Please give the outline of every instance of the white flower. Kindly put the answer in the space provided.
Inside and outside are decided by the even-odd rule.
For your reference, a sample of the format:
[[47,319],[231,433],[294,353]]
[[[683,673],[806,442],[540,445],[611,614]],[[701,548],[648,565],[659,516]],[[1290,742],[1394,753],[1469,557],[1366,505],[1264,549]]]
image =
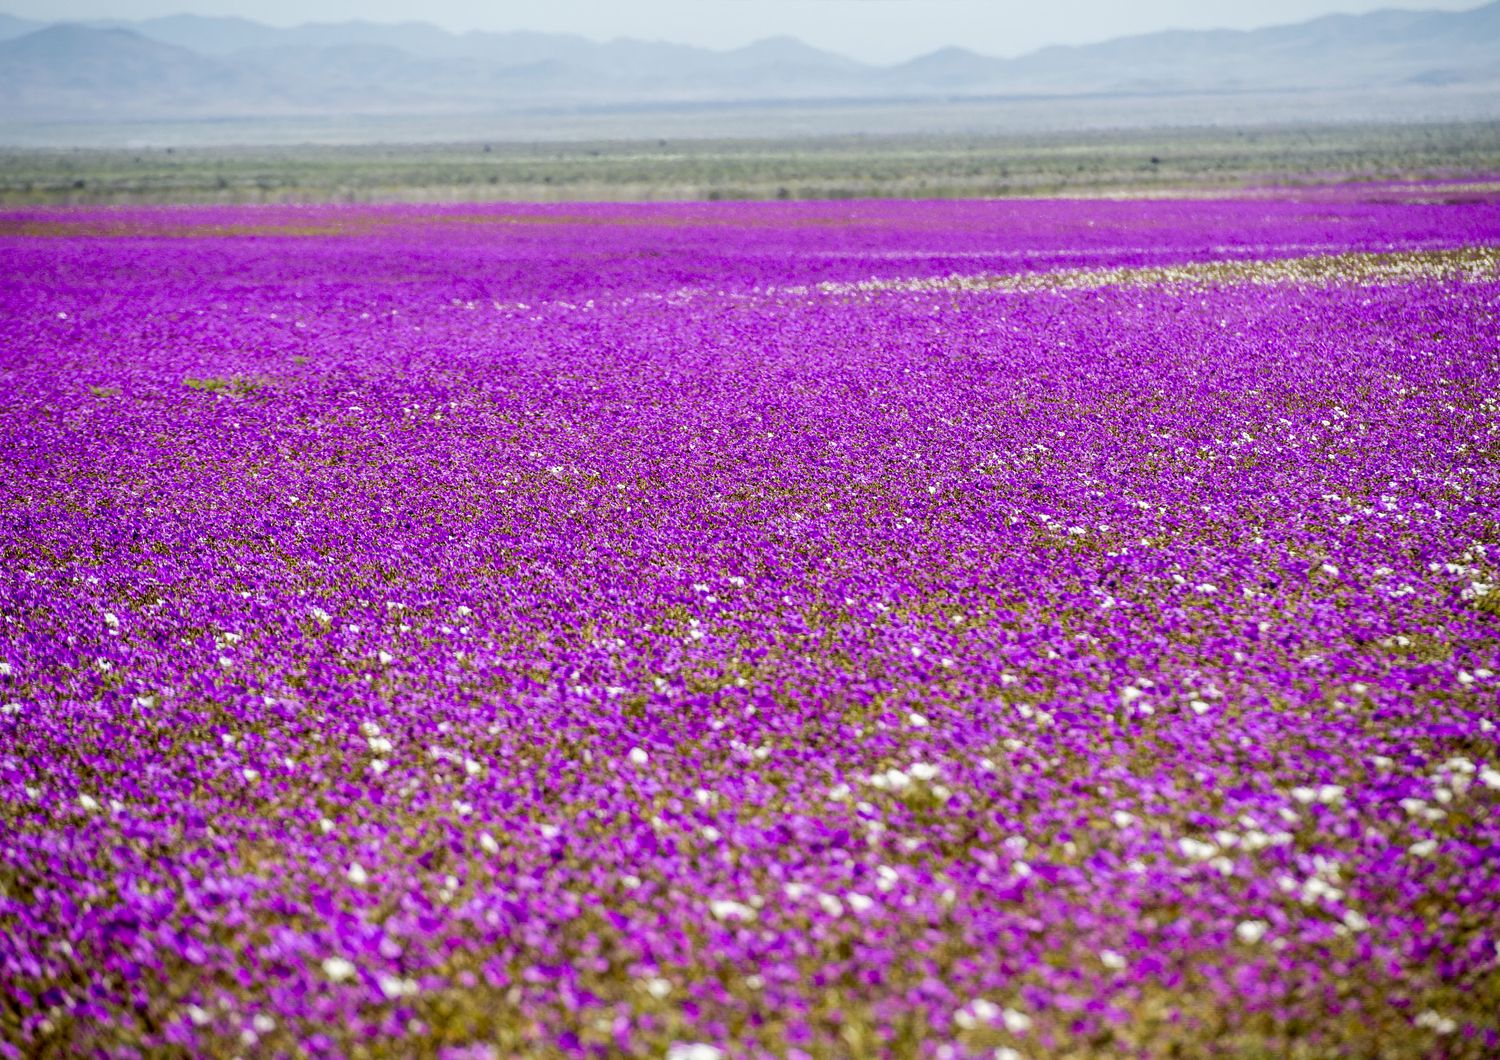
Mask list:
[[1130,826],[1136,822],[1136,818],[1130,813],[1121,810],[1117,810],[1112,812],[1111,819],[1115,826],[1120,829],[1124,829]]
[[1218,852],[1218,848],[1214,844],[1187,837],[1179,840],[1178,846],[1184,856],[1197,860],[1204,860],[1214,857]]
[[418,985],[414,980],[388,975],[381,975],[377,981],[379,988],[384,996],[391,1000],[414,995],[418,992]]
[[372,736],[367,739],[367,743],[371,752],[378,754],[388,753],[393,750],[393,744],[389,739],[378,736]]
[[212,1019],[211,1014],[200,1006],[194,1005],[188,1005],[185,1010],[190,1021],[196,1026],[204,1026],[210,1023]]
[[673,1043],[667,1051],[665,1060],[723,1060],[725,1053],[717,1047],[704,1043]]
[[651,977],[643,980],[643,987],[649,995],[657,999],[665,999],[671,992],[672,988],[671,984],[667,979],[659,977]]
[[1250,828],[1241,839],[1241,844],[1246,850],[1255,851],[1274,845],[1288,845],[1293,839],[1290,833],[1282,832],[1267,833],[1255,828]]
[[1292,787],[1292,798],[1304,805],[1308,805],[1312,802],[1321,802],[1327,806],[1344,800],[1344,784],[1320,784],[1316,787]]
[[331,833],[335,829],[336,825],[331,819],[325,817],[318,820],[318,826],[323,834]]
[[111,612],[105,612],[103,616],[103,620],[106,625],[112,629],[119,629],[120,621],[116,615]]
[[395,656],[385,650],[380,650],[378,653],[377,658],[382,665],[387,665],[394,661]]
[[927,718],[921,714],[916,712],[911,712],[908,716],[908,722],[914,728],[924,728],[928,726],[929,722]]
[[1343,891],[1329,884],[1319,877],[1315,876],[1306,881],[1302,886],[1301,900],[1309,905],[1323,897],[1336,902],[1343,897]]
[[977,998],[968,1003],[964,1008],[955,1013],[955,1022],[961,1029],[971,1029],[982,1024],[991,1024],[1001,1015],[1000,1007],[984,998]]
[[1413,843],[1408,847],[1408,851],[1414,856],[1420,858],[1428,858],[1436,851],[1438,843],[1432,839],[1428,839]]
[[332,957],[322,960],[322,969],[327,977],[334,982],[342,982],[354,977],[357,971],[356,966],[348,960],[341,957]]
[[1107,968],[1114,970],[1120,970],[1124,968],[1127,962],[1123,956],[1114,950],[1101,950],[1099,956],[1101,963]]
[[1002,1011],[1001,1016],[1003,1024],[1008,1031],[1015,1034],[1023,1033],[1032,1026],[1032,1020],[1030,1016],[1011,1008],[1007,1008]]
[[728,899],[720,899],[709,901],[709,910],[714,917],[720,920],[754,920],[757,914],[753,908],[737,901]]
[[907,771],[910,776],[922,781],[929,781],[935,779],[940,773],[939,767],[925,762],[918,762],[912,764]]
[[851,909],[856,913],[861,913],[870,909],[874,904],[874,900],[863,894],[856,892],[851,892],[845,896],[845,899]]
[[322,608],[316,606],[311,608],[309,614],[318,622],[325,625],[330,623],[332,618],[331,614]]
[[628,754],[628,760],[633,764],[640,766],[646,765],[650,758],[645,751],[638,747],[633,747]]
[[347,878],[353,883],[361,886],[368,882],[369,877],[366,871],[358,862],[354,862],[348,868],[346,872]]
[[389,764],[384,759],[376,758],[369,763],[369,770],[377,776],[382,775],[388,770]]
[[902,790],[910,786],[910,779],[906,773],[894,767],[884,772],[872,775],[869,780],[870,784],[878,789]]
[[1456,1022],[1450,1018],[1446,1017],[1429,1008],[1415,1017],[1414,1022],[1417,1026],[1428,1028],[1440,1035],[1447,1035],[1453,1033],[1457,1028]]
[[80,794],[78,798],[78,802],[83,809],[90,812],[97,811],[100,807],[99,802],[89,795],[85,794]]
[[1235,930],[1237,938],[1242,942],[1248,944],[1254,944],[1262,939],[1270,926],[1265,921],[1257,920],[1247,920],[1239,923]]
[[261,775],[258,771],[252,768],[244,768],[241,772],[246,782],[254,784],[260,779]]
[[381,729],[379,725],[371,721],[366,721],[361,723],[360,727],[362,734],[369,738],[377,737],[381,734]]
[[841,916],[844,911],[843,903],[836,896],[828,894],[820,894],[817,900],[820,906],[825,913],[830,916],[835,917]]
[[478,842],[482,850],[489,854],[493,855],[498,853],[500,848],[492,834],[485,832],[479,836]]

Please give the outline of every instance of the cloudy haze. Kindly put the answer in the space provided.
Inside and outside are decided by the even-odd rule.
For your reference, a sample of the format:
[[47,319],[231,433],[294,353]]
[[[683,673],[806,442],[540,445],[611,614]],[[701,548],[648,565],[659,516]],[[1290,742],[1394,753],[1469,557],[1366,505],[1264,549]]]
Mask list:
[[955,44],[991,55],[1012,56],[1051,44],[1076,44],[1170,28],[1248,28],[1298,21],[1335,12],[1353,13],[1388,8],[1461,11],[1478,5],[1462,0],[1262,0],[1253,4],[1223,0],[1063,0],[1042,4],[1029,0],[603,0],[552,0],[546,4],[455,0],[161,0],[0,0],[0,11],[35,19],[143,18],[169,14],[236,15],[278,25],[357,19],[391,22],[420,19],[453,30],[534,30],[576,33],[602,40],[625,36],[728,48],[769,36],[787,34],[824,48],[867,61],[887,63]]

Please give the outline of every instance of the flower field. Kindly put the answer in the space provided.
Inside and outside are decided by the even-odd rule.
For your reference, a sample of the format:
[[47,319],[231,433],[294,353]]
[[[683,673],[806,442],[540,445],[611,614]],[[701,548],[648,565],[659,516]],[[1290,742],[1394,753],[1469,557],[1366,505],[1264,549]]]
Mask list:
[[1202,201],[217,208],[35,211],[0,218],[0,1056],[596,1057],[1485,1057],[1500,1046],[1500,196],[1416,186]]

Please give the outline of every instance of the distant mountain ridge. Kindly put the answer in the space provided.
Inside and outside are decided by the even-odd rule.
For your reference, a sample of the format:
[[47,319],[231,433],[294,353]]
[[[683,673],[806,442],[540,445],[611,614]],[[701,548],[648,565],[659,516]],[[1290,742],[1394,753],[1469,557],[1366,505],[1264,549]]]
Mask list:
[[45,24],[0,14],[0,105],[14,118],[37,121],[112,114],[131,117],[490,112],[515,107],[795,100],[953,99],[1015,95],[1076,95],[1096,93],[1224,93],[1493,86],[1500,92],[1500,1],[1459,12],[1379,11],[1362,15],[1337,15],[1259,30],[1164,31],[1082,46],[1052,47],[1014,58],[994,58],[955,46],[891,66],[873,66],[781,36],[723,52],[667,42],[620,39],[602,43],[562,33],[451,33],[426,23],[316,23],[281,29],[245,19],[182,15],[144,20]]

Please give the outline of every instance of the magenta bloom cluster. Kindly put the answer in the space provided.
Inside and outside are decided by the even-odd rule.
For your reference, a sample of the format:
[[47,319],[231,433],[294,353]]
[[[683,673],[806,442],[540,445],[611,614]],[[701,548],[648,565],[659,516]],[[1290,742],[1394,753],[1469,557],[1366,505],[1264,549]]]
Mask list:
[[0,1055],[869,1057],[1496,1055],[1500,1020],[1500,203],[1434,186],[1417,195],[1352,192],[1222,201],[162,209],[12,212],[0,226]]

